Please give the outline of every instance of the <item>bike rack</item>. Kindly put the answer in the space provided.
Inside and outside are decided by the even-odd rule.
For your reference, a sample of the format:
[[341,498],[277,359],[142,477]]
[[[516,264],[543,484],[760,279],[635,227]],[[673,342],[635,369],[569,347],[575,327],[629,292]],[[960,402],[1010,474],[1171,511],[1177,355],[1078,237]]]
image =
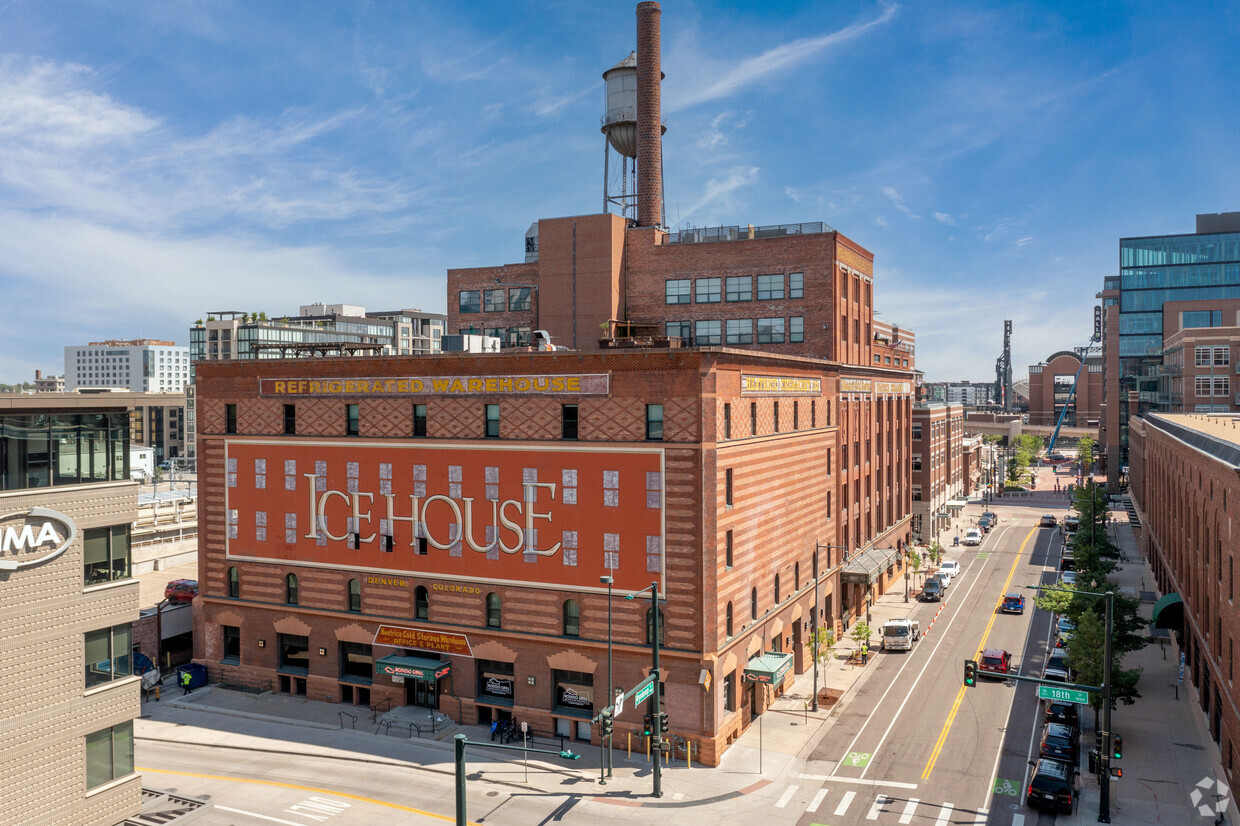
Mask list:
[[376,727],[375,734],[379,734],[381,728],[384,732],[384,734],[390,734],[391,720],[384,720],[380,721]]
[[350,728],[355,730],[356,724],[357,716],[344,711],[339,711],[338,715],[340,719],[340,729],[344,728],[343,722],[346,717],[350,720]]
[[414,730],[417,730],[419,739],[420,739],[422,735],[422,731],[420,727],[417,723],[411,722],[408,725],[408,735],[409,739],[412,739]]

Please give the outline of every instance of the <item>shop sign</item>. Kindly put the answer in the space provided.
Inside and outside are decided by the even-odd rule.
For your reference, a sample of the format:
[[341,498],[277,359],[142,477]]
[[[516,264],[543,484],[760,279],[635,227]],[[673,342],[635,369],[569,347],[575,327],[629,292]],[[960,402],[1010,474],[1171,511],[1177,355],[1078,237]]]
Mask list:
[[821,378],[815,378],[753,375],[741,375],[741,395],[799,395],[816,396],[821,394]]
[[460,634],[388,625],[380,625],[376,632],[373,644],[394,647],[433,651],[448,654],[473,657],[472,651],[467,636]]
[[592,690],[579,687],[560,685],[557,690],[558,696],[557,704],[564,707],[588,709],[593,708]]
[[911,393],[911,385],[907,382],[874,382],[874,389],[875,393],[891,394]]
[[503,697],[513,697],[514,682],[510,679],[502,679],[494,677],[488,677],[484,683],[484,693],[489,695]]
[[838,390],[842,393],[867,393],[871,392],[873,382],[867,379],[841,378],[838,383]]
[[0,515],[0,570],[15,570],[48,562],[63,553],[76,538],[76,525],[68,516],[53,510],[40,507],[33,507],[25,511]]
[[541,394],[568,395],[607,395],[609,391],[609,374],[579,374],[573,375],[435,376],[358,377],[342,379],[304,379],[300,378],[260,379],[260,396],[289,397],[400,396],[536,395]]
[[436,681],[450,674],[450,665],[445,664],[437,668],[426,668],[398,663],[380,661],[375,664],[378,674],[404,679],[415,679],[425,681]]

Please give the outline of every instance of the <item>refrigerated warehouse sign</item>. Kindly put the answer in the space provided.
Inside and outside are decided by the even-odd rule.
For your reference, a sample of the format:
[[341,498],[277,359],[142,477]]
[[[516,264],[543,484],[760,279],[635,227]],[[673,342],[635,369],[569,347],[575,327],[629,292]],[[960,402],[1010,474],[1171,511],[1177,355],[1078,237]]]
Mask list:
[[778,376],[752,375],[741,374],[741,395],[812,395],[816,396],[821,394],[821,379],[813,378]]
[[358,377],[335,379],[307,379],[297,378],[261,379],[259,389],[262,396],[287,397],[387,396],[444,395],[448,396],[553,394],[558,395],[607,395],[609,391],[609,374],[572,374],[566,375],[441,376]]
[[374,574],[415,575],[478,583],[500,582],[597,590],[601,574],[615,577],[615,587],[639,589],[662,577],[664,550],[664,481],[662,448],[508,447],[498,444],[480,448],[412,443],[231,440],[226,444],[227,556],[233,558],[354,569]]

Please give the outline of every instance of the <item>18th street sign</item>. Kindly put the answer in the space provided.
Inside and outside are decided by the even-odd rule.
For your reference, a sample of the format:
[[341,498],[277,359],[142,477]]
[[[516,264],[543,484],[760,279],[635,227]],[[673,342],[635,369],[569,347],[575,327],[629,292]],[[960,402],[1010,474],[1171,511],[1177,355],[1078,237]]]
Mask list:
[[1078,704],[1088,704],[1088,692],[1045,685],[1038,685],[1038,695],[1039,699]]

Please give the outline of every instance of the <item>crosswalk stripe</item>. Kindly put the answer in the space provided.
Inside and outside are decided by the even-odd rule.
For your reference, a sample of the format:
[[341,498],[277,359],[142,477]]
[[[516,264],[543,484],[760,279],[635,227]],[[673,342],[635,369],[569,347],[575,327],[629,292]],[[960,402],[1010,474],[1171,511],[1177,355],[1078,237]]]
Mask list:
[[867,820],[877,820],[879,814],[883,811],[883,807],[890,801],[887,796],[880,794],[875,799],[866,817]]
[[898,822],[902,824],[907,824],[911,823],[913,815],[920,799],[912,798],[907,801],[903,812]]
[[786,807],[799,787],[796,785],[790,785],[784,792],[776,804],[777,809]]
[[1013,816],[1012,826],[1024,826],[1025,816],[1019,813]]
[[816,812],[819,806],[825,797],[828,791],[826,788],[822,788],[815,794],[806,810],[807,812],[812,813]]
[[[976,812],[975,819],[975,826],[985,826],[988,819],[988,809],[980,809]],[[1023,823],[1023,815],[1014,815],[1013,826],[1021,826]],[[1019,821],[1015,818],[1020,817]]]
[[840,803],[834,811],[835,816],[840,816],[845,814],[856,794],[854,791],[848,791],[843,796]]
[[942,806],[937,820],[935,826],[946,826],[950,817],[954,807],[953,804],[945,803]]

